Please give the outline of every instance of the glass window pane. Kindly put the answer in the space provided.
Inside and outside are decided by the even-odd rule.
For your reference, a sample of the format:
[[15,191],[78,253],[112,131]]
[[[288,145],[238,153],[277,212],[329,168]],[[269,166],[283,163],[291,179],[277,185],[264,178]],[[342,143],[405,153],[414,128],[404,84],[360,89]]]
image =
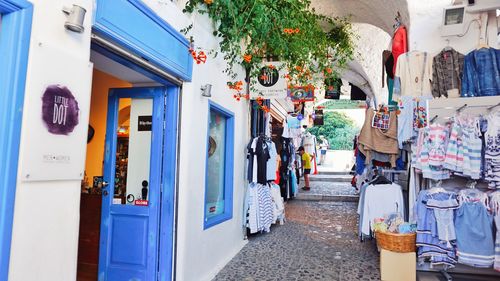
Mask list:
[[148,200],[150,168],[151,140],[153,103],[152,99],[124,98],[120,98],[119,103],[116,159],[115,176],[114,197],[113,204],[129,204],[133,205],[146,202],[135,202],[138,200]]
[[209,139],[208,150],[207,178],[206,199],[206,210],[205,208],[206,220],[217,215],[224,213],[224,208],[225,200],[224,202],[225,176],[225,159],[226,145],[225,141],[226,133],[226,117],[216,111],[212,110],[210,112]]

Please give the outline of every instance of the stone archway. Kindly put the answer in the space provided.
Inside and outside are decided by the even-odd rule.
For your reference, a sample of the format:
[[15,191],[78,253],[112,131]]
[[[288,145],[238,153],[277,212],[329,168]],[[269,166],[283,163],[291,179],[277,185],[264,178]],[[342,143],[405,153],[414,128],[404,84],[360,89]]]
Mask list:
[[312,0],[312,6],[320,14],[331,16],[350,16],[353,23],[353,30],[358,36],[356,42],[355,57],[353,61],[348,64],[348,68],[342,72],[342,78],[361,88],[367,95],[371,97],[375,96],[378,101],[387,99],[387,91],[382,86],[382,51],[389,47],[396,15],[400,15],[403,23],[408,26],[410,21],[408,1],[406,0]]

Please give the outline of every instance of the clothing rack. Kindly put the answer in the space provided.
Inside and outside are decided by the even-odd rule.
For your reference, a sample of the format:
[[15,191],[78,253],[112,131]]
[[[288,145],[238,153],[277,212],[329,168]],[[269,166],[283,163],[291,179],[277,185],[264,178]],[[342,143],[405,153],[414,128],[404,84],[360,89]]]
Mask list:
[[433,116],[430,122],[438,120],[442,121],[446,121],[458,113],[462,113],[479,115],[486,114],[490,111],[500,106],[500,102],[498,102],[498,96],[483,96],[481,97],[454,98],[440,99],[434,99],[427,101],[428,112],[427,116]]
[[[428,112],[427,116],[434,116],[430,119],[430,123],[440,120],[446,121],[451,118],[456,114],[466,114],[481,115],[489,113],[500,105],[498,101],[498,96],[484,96],[482,97],[452,98],[444,99],[434,99],[427,101],[427,108]],[[458,264],[453,268],[444,270],[440,268],[431,268],[429,263],[425,263],[421,264],[417,264],[417,271],[440,273],[445,279],[450,281],[454,279],[450,274],[482,276],[491,276],[500,277],[500,273],[490,268],[479,268]],[[448,189],[452,186],[457,186],[456,181],[465,181],[465,179],[455,179],[446,180],[450,185]],[[482,190],[487,190],[483,182],[479,181],[477,188],[474,184],[474,188]],[[429,181],[424,181],[421,183],[425,183],[429,187]],[[462,186],[466,188],[465,182]],[[446,183],[443,187],[446,189]],[[409,179],[409,181],[414,179]]]

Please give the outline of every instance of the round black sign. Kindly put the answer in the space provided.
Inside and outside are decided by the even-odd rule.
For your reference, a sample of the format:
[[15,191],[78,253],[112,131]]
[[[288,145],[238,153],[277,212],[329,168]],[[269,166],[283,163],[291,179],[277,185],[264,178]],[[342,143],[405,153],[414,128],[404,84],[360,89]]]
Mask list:
[[275,85],[278,82],[279,78],[279,73],[277,69],[275,68],[271,68],[266,66],[266,67],[261,68],[260,72],[259,73],[258,80],[259,84],[265,87],[271,87]]

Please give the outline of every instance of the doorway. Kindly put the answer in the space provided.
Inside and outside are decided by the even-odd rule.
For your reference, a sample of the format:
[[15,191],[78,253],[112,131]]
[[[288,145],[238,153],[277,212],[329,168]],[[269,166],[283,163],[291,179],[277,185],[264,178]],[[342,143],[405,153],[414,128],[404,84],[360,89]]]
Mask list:
[[[164,161],[172,156],[165,154],[163,147],[172,145],[173,134],[166,134],[177,125],[174,117],[166,122],[167,113],[176,112],[176,100],[168,96],[176,94],[175,87],[158,82],[96,51],[92,51],[91,60],[94,65],[85,176],[82,182],[80,212],[80,222],[77,279],[81,281],[100,280],[156,280],[158,276],[171,276],[173,221],[172,208],[173,198],[175,177],[168,176],[166,171],[175,170],[171,161]],[[175,145],[170,153],[175,155]]]

